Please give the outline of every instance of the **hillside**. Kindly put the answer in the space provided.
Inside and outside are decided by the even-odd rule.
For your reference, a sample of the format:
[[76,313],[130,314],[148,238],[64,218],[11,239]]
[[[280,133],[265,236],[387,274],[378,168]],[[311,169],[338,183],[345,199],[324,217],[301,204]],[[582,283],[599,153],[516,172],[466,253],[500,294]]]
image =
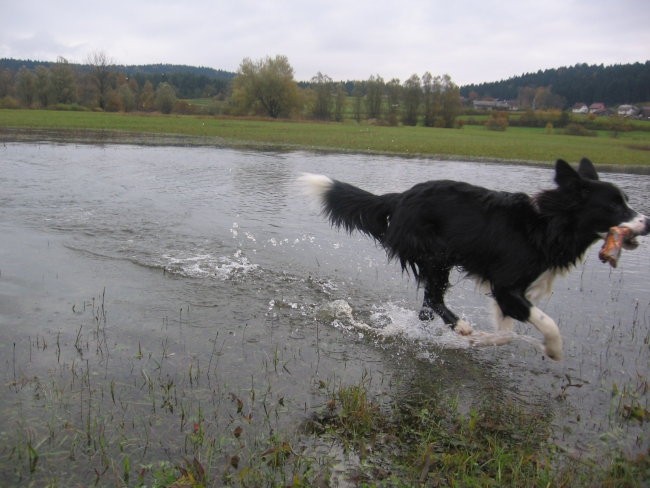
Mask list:
[[[135,75],[135,74],[156,76],[174,74],[179,73],[196,76],[203,76],[212,79],[223,79],[228,80],[233,78],[237,74],[232,72],[206,67],[198,67],[186,65],[166,64],[148,64],[144,65],[114,65],[115,71],[121,72],[128,75]],[[47,61],[24,60],[3,58],[0,61],[0,69],[8,69],[9,71],[16,72],[22,67],[29,69],[34,69],[40,66],[50,68],[58,63]],[[90,69],[89,64],[77,64],[71,63],[71,66],[83,72]]]
[[650,101],[650,60],[643,63],[625,64],[608,66],[598,65],[576,64],[575,66],[550,69],[524,74],[504,80],[461,86],[461,95],[468,97],[472,95],[479,98],[490,97],[498,99],[511,100],[518,98],[520,89],[526,87],[551,87],[552,93],[564,98],[568,107],[580,102],[588,103],[603,102],[608,105],[615,105],[625,103],[637,103]]
[[[226,92],[230,80],[237,75],[231,72],[205,67],[197,67],[185,65],[165,64],[149,64],[145,65],[112,65],[111,70],[125,75],[136,80],[141,87],[149,80],[154,87],[165,81],[170,83],[175,87],[177,95],[182,98],[195,98],[215,95]],[[0,62],[0,72],[7,71],[16,75],[21,68],[33,71],[41,67],[50,69],[56,66],[57,62],[12,59],[2,58]],[[76,64],[70,63],[69,65],[76,73],[88,73],[93,68],[88,64]]]

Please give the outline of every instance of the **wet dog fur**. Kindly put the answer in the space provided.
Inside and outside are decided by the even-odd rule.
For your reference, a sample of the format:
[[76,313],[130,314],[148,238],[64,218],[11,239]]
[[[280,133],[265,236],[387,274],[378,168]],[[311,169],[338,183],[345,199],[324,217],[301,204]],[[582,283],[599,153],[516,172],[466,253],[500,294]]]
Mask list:
[[604,237],[612,226],[629,227],[635,236],[650,233],[650,219],[630,208],[625,194],[616,185],[601,181],[593,164],[587,159],[582,159],[577,170],[560,158],[555,165],[555,188],[542,191],[536,195],[496,191],[458,181],[438,180],[421,183],[404,192],[375,195],[350,184],[321,175],[305,174],[300,179],[320,201],[323,212],[333,226],[350,232],[359,231],[372,237],[384,247],[390,259],[398,260],[403,270],[410,271],[424,289],[424,300],[419,314],[420,320],[432,320],[436,315],[458,333],[472,337],[472,326],[446,307],[444,300],[451,269],[457,267],[488,288],[495,303],[495,328],[498,333],[511,331],[515,321],[529,322],[543,334],[545,353],[552,359],[561,360],[563,350],[562,339],[556,322],[534,304],[550,293],[555,276],[571,268],[592,244]]

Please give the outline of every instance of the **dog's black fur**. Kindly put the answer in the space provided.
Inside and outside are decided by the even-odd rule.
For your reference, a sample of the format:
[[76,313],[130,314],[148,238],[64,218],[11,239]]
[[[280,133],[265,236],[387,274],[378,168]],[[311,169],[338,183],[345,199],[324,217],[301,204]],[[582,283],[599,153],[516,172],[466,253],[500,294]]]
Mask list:
[[[558,160],[555,167],[556,188],[543,191],[532,198],[526,194],[494,191],[462,182],[443,180],[421,183],[402,193],[375,195],[349,184],[320,176],[308,180],[319,194],[324,212],[333,225],[351,232],[360,231],[376,239],[386,250],[389,258],[399,260],[403,269],[411,271],[424,289],[424,300],[420,315],[421,320],[430,320],[436,314],[453,328],[462,323],[468,325],[445,306],[444,298],[451,269],[457,266],[474,278],[489,286],[503,320],[510,318],[533,323],[544,334],[547,354],[555,359],[560,359],[562,344],[555,323],[534,306],[529,297],[531,288],[545,272],[555,273],[570,267],[584,254],[588,247],[607,233],[610,227],[621,225],[633,228],[635,236],[650,232],[650,220],[629,207],[624,193],[613,184],[600,181],[595,168],[589,160],[583,158],[577,171],[563,160]],[[471,333],[471,327],[461,333]]]

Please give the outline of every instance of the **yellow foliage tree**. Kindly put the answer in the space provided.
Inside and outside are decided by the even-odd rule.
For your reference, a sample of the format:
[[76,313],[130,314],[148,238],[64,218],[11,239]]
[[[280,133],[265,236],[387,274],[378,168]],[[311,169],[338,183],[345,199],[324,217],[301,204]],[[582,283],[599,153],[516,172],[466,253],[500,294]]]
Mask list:
[[249,58],[245,58],[240,65],[237,75],[233,81],[232,90],[232,99],[235,106],[242,113],[251,112],[264,114],[274,118],[289,116],[299,105],[299,94],[297,85],[294,79],[294,72],[286,56],[278,55],[274,58],[268,57],[254,62]]

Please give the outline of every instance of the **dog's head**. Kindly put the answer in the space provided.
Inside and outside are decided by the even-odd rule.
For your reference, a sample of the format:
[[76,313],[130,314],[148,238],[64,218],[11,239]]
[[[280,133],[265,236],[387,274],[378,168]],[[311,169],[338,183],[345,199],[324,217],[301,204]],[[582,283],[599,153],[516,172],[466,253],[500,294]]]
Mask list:
[[601,181],[593,165],[590,160],[583,157],[576,172],[568,163],[561,159],[556,162],[556,171],[555,180],[561,192],[569,195],[573,203],[572,207],[580,213],[581,224],[591,231],[599,235],[605,235],[611,227],[618,226],[630,228],[634,235],[645,235],[650,233],[650,219],[632,209],[628,204],[628,199],[626,194],[614,184]]

